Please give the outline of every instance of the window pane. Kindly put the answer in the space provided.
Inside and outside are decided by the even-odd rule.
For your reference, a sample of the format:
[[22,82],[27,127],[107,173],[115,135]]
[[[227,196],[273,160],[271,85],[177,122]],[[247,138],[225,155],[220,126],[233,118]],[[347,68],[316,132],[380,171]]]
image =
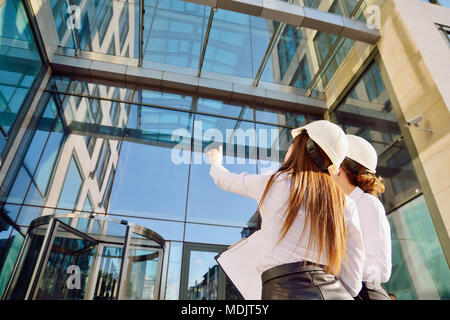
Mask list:
[[0,7],[0,39],[2,39],[0,46],[0,127],[8,134],[37,75],[42,65],[40,57],[29,23],[25,9],[21,0],[4,1]]
[[196,115],[194,134],[195,141],[194,145],[193,162],[190,177],[188,211],[187,217],[188,221],[216,223],[220,224],[244,226],[256,210],[256,201],[239,195],[224,191],[217,187],[210,175],[210,165],[203,152],[214,141],[217,145],[224,144],[224,164],[230,171],[238,173],[245,172],[256,173],[256,165],[255,132],[253,123],[206,116]]
[[57,159],[61,149],[64,138],[63,128],[62,127],[61,120],[58,120],[56,125],[53,131],[50,135],[35,173],[34,178],[35,182],[42,194],[47,195],[49,183],[51,179],[54,172]]
[[76,205],[81,186],[83,180],[77,164],[74,158],[72,157],[69,165],[67,171],[65,180],[59,199],[57,207],[62,208],[74,209]]
[[197,106],[197,111],[199,112],[215,114],[220,115],[233,117],[248,120],[253,120],[253,110],[250,106],[233,104],[227,103],[222,101],[205,98],[199,98]]
[[252,62],[250,28],[250,16],[235,12],[223,10],[218,10],[214,16],[213,22],[211,28],[202,71],[209,71],[248,78],[253,78],[256,71],[252,71]]
[[166,146],[148,145],[128,142],[124,142],[121,151],[117,170],[112,191],[109,208],[109,212],[134,216],[184,220],[186,200],[187,183],[188,175],[188,164],[183,164],[177,165],[171,160],[172,148]]
[[450,272],[426,204],[423,196],[420,196],[392,213],[388,216],[391,227],[393,268],[391,277],[389,281],[385,286],[388,291],[394,293],[398,299],[441,299],[446,300],[450,299]]
[[230,245],[238,241],[242,238],[242,234],[243,228],[233,227],[225,227],[208,225],[187,223],[186,228],[185,241],[200,243],[216,244],[225,245]]
[[30,175],[26,169],[22,166],[21,166],[14,180],[14,183],[6,199],[2,199],[2,201],[8,202],[17,203],[21,204],[23,201],[30,183],[31,179]]
[[261,124],[256,124],[258,136],[258,172],[263,173],[269,170],[274,170],[278,169],[282,162],[283,162],[288,149],[292,141],[291,129]]
[[183,95],[174,93],[158,91],[148,90],[141,90],[141,103],[159,106],[163,106],[184,109],[188,110],[192,109],[192,97],[188,95]]
[[165,298],[167,300],[179,300],[179,291],[181,275],[181,271],[182,251],[183,247],[182,243],[174,242],[170,242],[170,251],[168,271],[166,287],[166,291]]
[[145,7],[144,26],[144,42],[143,46],[144,54],[144,68],[147,61],[156,62],[184,67],[194,68],[198,68],[200,55],[205,31],[208,22],[210,7],[190,3],[186,3],[180,0],[167,0],[163,1],[158,1],[158,8],[147,6]]
[[387,211],[398,204],[421,191],[409,154],[403,141],[398,141],[401,135],[399,124],[396,117],[376,63],[372,62],[334,113],[338,122],[347,134],[357,135],[369,141],[375,148],[379,156],[377,173],[383,177],[386,187],[382,200]]
[[[20,233],[14,230],[7,248],[2,248],[2,243],[7,244],[1,240],[3,240],[4,232],[0,232],[0,257],[4,257],[4,261],[0,261],[1,270],[0,271],[0,295],[1,297],[6,287],[13,270],[15,263],[20,251],[24,238]],[[0,222],[2,219],[0,216]],[[9,237],[9,232],[7,232],[7,233]]]
[[[120,219],[125,219],[131,222],[139,225],[149,229],[157,233],[162,236],[164,240],[171,241],[183,241],[184,225],[182,222],[177,222],[160,220],[152,219],[142,219],[138,218],[130,217],[129,218],[121,216]],[[113,215],[110,216],[113,217]]]

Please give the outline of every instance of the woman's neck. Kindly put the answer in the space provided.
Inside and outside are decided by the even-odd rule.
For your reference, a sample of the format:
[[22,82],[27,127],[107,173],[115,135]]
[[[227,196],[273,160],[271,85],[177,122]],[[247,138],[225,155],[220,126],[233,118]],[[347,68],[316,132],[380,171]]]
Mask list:
[[341,185],[341,187],[343,191],[346,195],[350,195],[354,190],[356,187],[356,186],[350,183],[348,179],[345,179]]

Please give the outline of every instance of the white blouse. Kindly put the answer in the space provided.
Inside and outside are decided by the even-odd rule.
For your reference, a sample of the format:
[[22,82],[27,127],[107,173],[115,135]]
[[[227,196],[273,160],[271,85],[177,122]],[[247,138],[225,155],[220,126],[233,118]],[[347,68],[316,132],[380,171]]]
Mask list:
[[[314,246],[308,251],[309,227],[305,226],[305,212],[301,209],[285,237],[279,242],[282,227],[290,193],[290,180],[285,173],[280,175],[272,185],[260,210],[262,220],[261,231],[263,233],[260,253],[257,263],[257,271],[261,273],[271,268],[282,264],[307,260],[314,263],[328,265],[328,258],[323,251],[319,258],[318,252]],[[352,296],[356,296],[361,289],[364,253],[364,247],[355,203],[350,198],[346,197],[345,215],[347,226],[346,258],[342,265],[341,272],[338,277]],[[231,173],[220,164],[212,164],[210,173],[217,186],[224,190],[255,199],[259,203],[268,181],[273,172],[258,175],[245,173],[239,174]]]
[[391,263],[391,243],[390,226],[383,206],[379,199],[370,194],[366,193],[357,186],[349,196],[355,201],[359,215],[361,229],[365,247],[365,253],[366,257],[363,269],[363,281],[379,283],[383,283],[388,281],[390,277],[392,264]]

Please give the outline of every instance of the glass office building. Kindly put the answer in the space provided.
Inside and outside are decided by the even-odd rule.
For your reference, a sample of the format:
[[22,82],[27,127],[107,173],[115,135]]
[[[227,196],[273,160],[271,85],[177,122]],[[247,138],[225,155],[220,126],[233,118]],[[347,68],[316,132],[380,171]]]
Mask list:
[[[366,26],[366,1],[324,1],[288,0],[264,16],[253,7],[211,8],[212,1],[152,0],[56,0],[44,1],[0,0],[0,296],[4,299],[242,299],[240,295],[213,258],[235,242],[257,230],[260,224],[256,202],[224,191],[214,185],[204,153],[211,146],[224,145],[225,167],[234,172],[262,173],[280,166],[291,140],[290,130],[315,120],[327,118],[339,124],[347,133],[362,136],[373,144],[379,156],[378,172],[384,179],[386,190],[382,199],[391,226],[393,266],[391,280],[384,286],[399,299],[448,299],[450,295],[450,273],[439,227],[431,217],[427,191],[417,170],[415,149],[401,124],[402,120],[386,74],[386,67],[375,46],[380,35]],[[45,269],[41,266],[27,293],[16,290],[41,247],[48,251]],[[81,290],[73,294],[64,289],[67,266],[79,261],[83,278]],[[344,72],[353,72],[332,102],[332,90]],[[282,15],[283,8],[304,8],[303,23],[293,24],[301,15]],[[365,52],[370,52],[356,71],[348,63]],[[62,247],[72,253],[60,255]],[[105,245],[115,236],[115,245]],[[44,239],[45,231],[54,236]]]

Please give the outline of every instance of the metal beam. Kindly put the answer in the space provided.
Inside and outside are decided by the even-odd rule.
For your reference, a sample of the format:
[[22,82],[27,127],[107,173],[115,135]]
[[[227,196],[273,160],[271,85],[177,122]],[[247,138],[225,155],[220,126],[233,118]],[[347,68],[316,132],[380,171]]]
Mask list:
[[[319,67],[313,78],[307,88],[305,94],[307,96],[311,96],[312,92],[316,86],[320,79],[320,78],[327,69],[332,60],[335,56],[345,40],[340,34],[334,42],[327,55],[322,62]],[[350,15],[351,18],[355,17],[360,8],[365,0],[359,0],[355,7]]]
[[[254,81],[253,84],[255,87],[258,86],[261,77],[267,63],[270,57],[274,47],[277,45],[280,38],[283,33],[286,26],[286,22],[279,22],[273,32],[266,51],[259,68]],[[295,20],[290,22],[297,24],[298,28],[303,22],[303,20]],[[291,3],[295,0],[288,0],[287,4],[293,4]]]
[[137,85],[145,87],[149,87],[166,90],[174,89],[195,94],[208,90],[212,98],[216,97],[220,99],[224,98],[241,101],[247,101],[269,106],[285,106],[292,110],[319,114],[323,114],[328,108],[325,100],[304,96],[304,90],[286,86],[268,83],[261,87],[253,87],[251,79],[244,79],[237,77],[225,77],[221,74],[209,73],[200,77],[196,75],[182,73],[186,69],[179,67],[172,67],[171,72],[132,66],[124,66],[109,62],[91,61],[74,57],[54,55],[51,61],[52,70],[56,73],[100,79],[107,81],[119,81],[133,88]]
[[270,57],[274,47],[276,46],[287,24],[283,22],[279,22],[273,32],[269,43],[258,70],[254,81],[253,84],[255,87],[258,86],[261,77],[267,63]]
[[143,42],[144,22],[144,16],[145,12],[144,5],[144,0],[140,0],[139,3],[139,46],[138,67],[142,67],[143,55],[143,47],[144,43]]
[[372,29],[364,23],[336,14],[285,2],[278,0],[183,0],[185,1],[242,13],[289,24],[295,26],[301,25],[304,27],[317,30],[323,32],[341,35],[354,40],[374,44],[380,39],[380,33],[378,29]]
[[[73,28],[72,33],[74,35],[76,48],[75,49],[75,56],[79,56],[81,49],[80,39],[79,36],[78,30],[75,26],[75,28]],[[73,0],[69,0],[69,2],[72,8],[74,5]],[[74,14],[73,11],[72,14]]]
[[201,51],[199,63],[197,76],[200,77],[201,75],[202,68],[206,51],[207,45],[209,40],[209,36],[213,20],[214,14],[217,10],[216,8],[211,8],[207,26],[205,34],[205,37],[203,42],[202,51]]

